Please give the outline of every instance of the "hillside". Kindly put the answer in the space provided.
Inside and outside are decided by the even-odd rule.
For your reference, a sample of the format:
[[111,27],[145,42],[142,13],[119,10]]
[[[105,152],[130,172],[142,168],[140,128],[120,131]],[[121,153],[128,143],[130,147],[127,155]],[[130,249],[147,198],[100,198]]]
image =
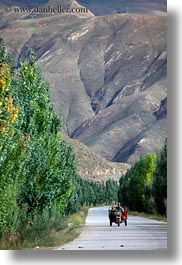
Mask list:
[[157,15],[157,13],[161,15],[162,13],[167,11],[167,0],[111,0],[78,0],[78,1],[81,5],[85,6],[90,10],[97,16],[110,14],[123,13],[138,13],[142,14],[147,13],[151,13],[155,12]]
[[[39,64],[43,71],[44,75],[51,85],[51,96],[57,113],[62,113],[64,133],[80,141],[86,145],[99,156],[111,161],[128,163],[132,164],[138,160],[140,156],[148,152],[155,152],[160,149],[167,134],[166,115],[159,115],[162,103],[167,98],[167,68],[166,25],[166,14],[159,15],[154,12],[143,14],[117,14],[95,17],[91,12],[83,13],[46,14],[42,13],[16,13],[12,10],[8,13],[1,11],[0,17],[0,34],[16,59],[18,68],[21,60],[27,58],[31,48],[36,52]],[[51,0],[46,5],[55,6],[59,4],[80,7],[75,1],[55,1]],[[4,6],[11,5],[11,1],[0,1],[2,11]],[[162,112],[167,113],[167,105],[163,104]],[[19,1],[13,1],[14,5]]]
[[69,138],[66,134],[62,134],[63,138],[64,139],[72,146],[75,152],[75,159],[77,167],[78,172],[81,177],[90,180],[100,182],[104,182],[109,179],[119,180],[122,174],[125,174],[126,172],[130,167],[128,164],[110,162],[96,155],[87,147],[83,144],[81,143],[77,140]]

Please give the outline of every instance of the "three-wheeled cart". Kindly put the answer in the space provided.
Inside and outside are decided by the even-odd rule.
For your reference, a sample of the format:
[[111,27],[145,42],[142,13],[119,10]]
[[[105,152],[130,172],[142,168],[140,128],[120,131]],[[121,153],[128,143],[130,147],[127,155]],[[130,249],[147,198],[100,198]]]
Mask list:
[[118,224],[119,227],[121,225],[119,224],[125,223],[125,226],[127,226],[128,210],[126,206],[122,207],[122,210],[118,210],[116,209],[118,208],[114,207],[109,208],[109,215],[110,225],[111,227],[113,222],[114,223]]

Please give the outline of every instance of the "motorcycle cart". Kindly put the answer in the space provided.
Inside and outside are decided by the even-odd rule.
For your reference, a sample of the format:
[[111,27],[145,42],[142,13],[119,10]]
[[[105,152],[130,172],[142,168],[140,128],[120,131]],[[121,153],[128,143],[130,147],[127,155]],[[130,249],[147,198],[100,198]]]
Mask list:
[[126,207],[123,207],[124,210],[123,211],[121,210],[117,210],[114,208],[110,208],[109,211],[109,215],[110,225],[111,227],[113,222],[114,223],[118,224],[119,227],[121,225],[119,224],[125,223],[125,226],[127,226],[127,223],[128,211]]

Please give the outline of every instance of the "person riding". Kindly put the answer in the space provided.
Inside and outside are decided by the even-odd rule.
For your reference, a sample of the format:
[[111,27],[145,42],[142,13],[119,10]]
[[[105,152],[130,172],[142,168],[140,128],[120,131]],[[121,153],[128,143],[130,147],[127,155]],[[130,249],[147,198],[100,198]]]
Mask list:
[[115,206],[111,205],[113,206],[109,208],[109,216],[111,216],[115,214]]
[[118,203],[116,207],[116,211],[119,211],[124,212],[124,210],[121,206],[119,202]]

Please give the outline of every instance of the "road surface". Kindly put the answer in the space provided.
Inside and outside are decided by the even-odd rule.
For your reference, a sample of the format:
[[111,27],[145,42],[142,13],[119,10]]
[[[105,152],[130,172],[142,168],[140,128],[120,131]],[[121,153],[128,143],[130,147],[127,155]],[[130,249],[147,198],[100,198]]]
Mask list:
[[58,248],[55,250],[156,250],[167,249],[167,223],[140,217],[132,216],[128,216],[128,227],[123,224],[120,226],[114,223],[110,228],[108,216],[108,207],[99,207],[95,208],[90,208],[86,219],[86,223],[79,237],[73,241]]

